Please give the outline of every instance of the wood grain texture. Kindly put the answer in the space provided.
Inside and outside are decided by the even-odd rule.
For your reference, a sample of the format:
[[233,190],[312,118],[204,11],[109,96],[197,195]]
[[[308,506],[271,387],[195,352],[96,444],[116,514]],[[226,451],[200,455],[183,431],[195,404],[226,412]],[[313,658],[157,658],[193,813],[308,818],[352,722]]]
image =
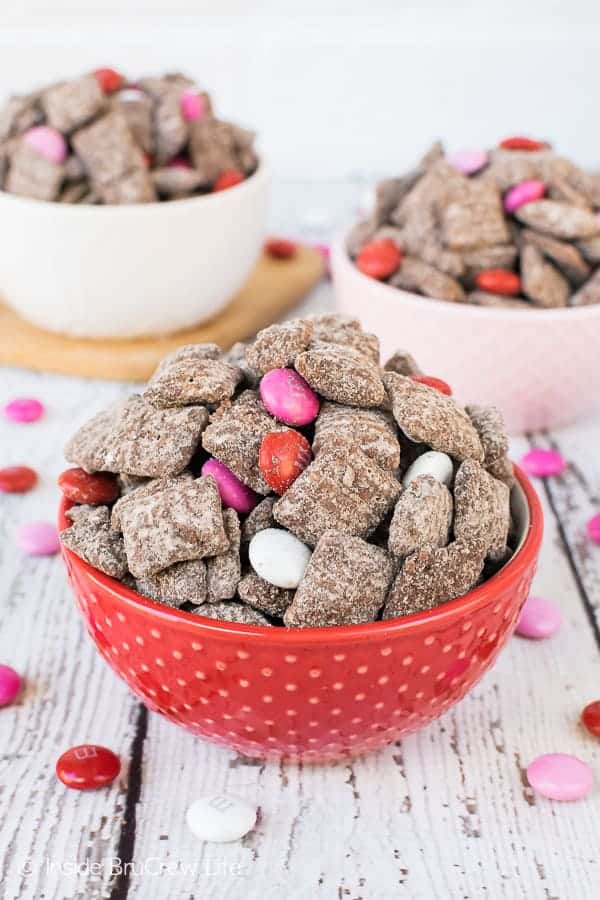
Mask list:
[[0,364],[99,379],[143,381],[150,376],[163,356],[182,345],[190,343],[216,342],[225,348],[250,336],[297,305],[322,277],[323,261],[321,254],[307,246],[300,246],[294,258],[285,261],[272,259],[263,254],[245,286],[219,315],[191,329],[159,337],[130,340],[88,340],[71,338],[43,331],[18,317],[12,310],[0,304]]
[[[600,696],[600,650],[595,629],[600,601],[600,550],[585,539],[585,520],[600,507],[600,417],[555,434],[513,441],[515,459],[531,445],[557,443],[572,464],[566,475],[538,486],[546,517],[546,534],[534,590],[559,602],[565,618],[564,628],[549,641],[533,642],[513,637],[494,668],[460,704],[431,726],[378,754],[348,763],[313,768],[257,763],[193,738],[155,713],[146,713],[96,654],[77,617],[59,560],[24,560],[14,550],[13,531],[20,522],[53,517],[58,497],[53,481],[62,467],[63,438],[87,417],[123,393],[125,386],[0,370],[0,401],[17,394],[38,396],[49,406],[46,418],[33,426],[16,426],[0,420],[1,463],[32,463],[44,475],[39,490],[21,497],[0,496],[0,658],[26,674],[28,690],[17,705],[0,711],[0,863],[2,900],[233,900],[388,900],[399,896],[415,900],[596,900],[600,881],[600,744],[583,731],[577,720],[583,704]],[[185,826],[185,809],[197,794],[218,789],[242,795],[262,808],[258,828],[241,842],[227,845],[200,844]],[[523,773],[531,758],[548,751],[574,752],[593,766],[598,784],[587,801],[556,805],[533,795]],[[82,794],[65,790],[52,775],[56,758],[69,744],[98,740],[120,753],[125,764],[119,784],[98,793]],[[322,285],[310,301],[311,312],[331,303],[330,291]],[[80,865],[78,874],[64,872],[67,864]]]

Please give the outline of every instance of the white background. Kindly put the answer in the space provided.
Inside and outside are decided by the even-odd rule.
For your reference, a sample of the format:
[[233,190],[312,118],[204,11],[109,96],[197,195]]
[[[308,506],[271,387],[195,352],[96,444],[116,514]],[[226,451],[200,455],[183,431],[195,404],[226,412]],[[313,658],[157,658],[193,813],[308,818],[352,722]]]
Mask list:
[[220,113],[255,127],[278,175],[308,178],[396,173],[412,163],[434,137],[444,137],[451,148],[486,146],[509,133],[524,133],[553,140],[561,151],[590,166],[600,168],[600,135],[597,94],[600,77],[600,5],[589,2],[518,2],[466,4],[430,0],[410,8],[384,0],[333,2],[192,2],[184,0],[153,2],[74,2],[55,0],[51,4],[27,0],[2,13],[0,87],[2,95],[102,65],[120,67],[132,77],[141,73],[180,68],[192,74],[215,95]]

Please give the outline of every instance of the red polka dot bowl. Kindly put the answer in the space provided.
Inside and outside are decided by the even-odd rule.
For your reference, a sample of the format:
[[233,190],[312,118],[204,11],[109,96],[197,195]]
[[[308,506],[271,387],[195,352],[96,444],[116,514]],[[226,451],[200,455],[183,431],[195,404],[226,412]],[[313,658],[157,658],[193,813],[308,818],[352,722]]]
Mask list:
[[[130,689],[150,708],[202,738],[228,746],[249,757],[282,758],[305,762],[319,762],[368,753],[430,723],[460,700],[488,670],[513,631],[530,588],[542,539],[542,513],[535,491],[524,474],[517,469],[518,484],[512,493],[513,516],[520,532],[520,546],[504,568],[481,586],[433,611],[396,620],[346,627],[303,629],[266,628],[221,622],[158,605],[90,567],[67,549],[62,550],[76,602],[99,652]],[[59,527],[68,525],[64,514],[70,502],[62,500]]]

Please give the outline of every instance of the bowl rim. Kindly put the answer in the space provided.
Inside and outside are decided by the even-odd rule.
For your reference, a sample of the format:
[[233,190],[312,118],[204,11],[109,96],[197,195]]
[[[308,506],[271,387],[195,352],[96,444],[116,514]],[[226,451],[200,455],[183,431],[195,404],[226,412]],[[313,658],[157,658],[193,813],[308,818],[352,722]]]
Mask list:
[[578,319],[600,318],[600,303],[577,307],[565,307],[557,309],[536,308],[519,310],[502,307],[481,307],[468,303],[458,303],[431,298],[391,286],[385,282],[379,281],[364,274],[355,266],[346,249],[348,237],[351,229],[337,232],[331,244],[331,254],[333,282],[336,289],[336,266],[345,269],[358,283],[361,289],[375,291],[388,301],[394,298],[401,298],[404,305],[424,311],[429,310],[432,315],[445,315],[449,317],[497,318],[510,317],[520,322],[527,321],[547,322],[556,320],[565,323],[565,318],[569,320]]
[[[61,544],[61,552],[71,565],[100,587],[119,599],[126,606],[176,627],[230,640],[237,637],[275,644],[304,644],[342,643],[350,641],[379,642],[403,633],[427,629],[454,617],[460,618],[475,611],[534,566],[540,549],[543,532],[543,514],[539,498],[530,480],[518,465],[513,464],[517,480],[523,491],[529,511],[529,527],[520,547],[506,565],[489,579],[462,596],[442,604],[434,609],[399,618],[356,625],[307,628],[279,628],[238,624],[208,618],[174,608],[160,605],[94,568]],[[65,512],[73,504],[62,496],[59,508],[58,525],[60,532],[69,525]]]
[[214,206],[229,202],[226,198],[239,197],[262,185],[268,180],[270,169],[268,162],[262,154],[258,159],[258,165],[254,172],[241,182],[223,191],[213,192],[173,201],[153,201],[149,203],[109,204],[69,204],[20,196],[0,189],[0,203],[32,212],[40,212],[45,211],[53,215],[81,217],[107,216],[113,214],[123,217],[147,215],[151,209],[153,215],[173,215],[178,210],[188,210],[194,206]]

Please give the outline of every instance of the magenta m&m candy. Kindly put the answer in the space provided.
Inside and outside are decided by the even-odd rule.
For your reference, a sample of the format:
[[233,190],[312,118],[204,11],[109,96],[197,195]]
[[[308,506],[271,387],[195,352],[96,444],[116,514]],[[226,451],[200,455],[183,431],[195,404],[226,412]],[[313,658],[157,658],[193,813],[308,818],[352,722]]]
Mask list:
[[600,514],[597,514],[590,519],[589,519],[586,526],[588,535],[592,541],[600,545]]
[[27,423],[36,421],[44,414],[44,406],[40,401],[34,398],[15,398],[7,403],[4,407],[3,411],[6,418],[14,422]]
[[57,165],[62,165],[66,159],[68,152],[67,144],[65,139],[59,131],[49,126],[42,125],[30,128],[23,136],[23,142],[32,149],[40,156],[48,161]]
[[57,528],[53,524],[44,522],[28,523],[20,527],[17,532],[17,545],[26,554],[32,556],[43,556],[56,554],[60,548],[60,541]]
[[226,466],[218,460],[211,458],[204,463],[201,470],[203,476],[210,475],[215,479],[223,504],[235,510],[241,514],[247,514],[256,506],[260,498],[251,488],[246,485]]
[[536,792],[549,799],[561,801],[571,801],[584,798],[590,793],[593,787],[593,774],[591,768],[579,758],[569,754],[557,753],[550,753],[539,756],[530,763],[527,769],[527,777],[530,785]]
[[528,475],[539,477],[549,477],[558,475],[564,472],[567,466],[566,460],[559,451],[537,448],[531,450],[522,457],[521,464]]
[[488,154],[482,150],[463,150],[448,155],[446,158],[447,163],[458,171],[467,176],[477,173],[487,165],[488,159]]
[[181,114],[186,121],[194,121],[203,118],[206,114],[206,102],[204,97],[200,94],[194,91],[186,91],[181,95],[180,104]]
[[532,179],[521,182],[510,189],[504,196],[504,209],[509,213],[513,213],[522,206],[541,199],[544,195],[546,191],[546,185],[543,181],[536,179]]
[[596,737],[600,738],[600,700],[589,703],[583,710],[581,716],[582,721],[589,733]]
[[319,398],[306,381],[295,370],[287,368],[278,368],[267,372],[260,381],[260,394],[264,405],[269,412],[278,419],[286,424],[297,426],[307,425],[316,419],[320,406]]
[[563,621],[561,612],[555,604],[541,597],[530,596],[524,604],[515,632],[521,636],[533,639],[543,639],[551,636],[559,630]]
[[100,788],[112,783],[119,774],[121,766],[118,756],[111,750],[102,746],[101,745],[81,745],[71,748],[61,755],[56,764],[56,774],[59,780],[67,787],[79,790],[87,790]]
[[11,667],[6,665],[0,664],[0,707],[6,706],[12,703],[17,697],[21,689],[22,681],[18,673]]

